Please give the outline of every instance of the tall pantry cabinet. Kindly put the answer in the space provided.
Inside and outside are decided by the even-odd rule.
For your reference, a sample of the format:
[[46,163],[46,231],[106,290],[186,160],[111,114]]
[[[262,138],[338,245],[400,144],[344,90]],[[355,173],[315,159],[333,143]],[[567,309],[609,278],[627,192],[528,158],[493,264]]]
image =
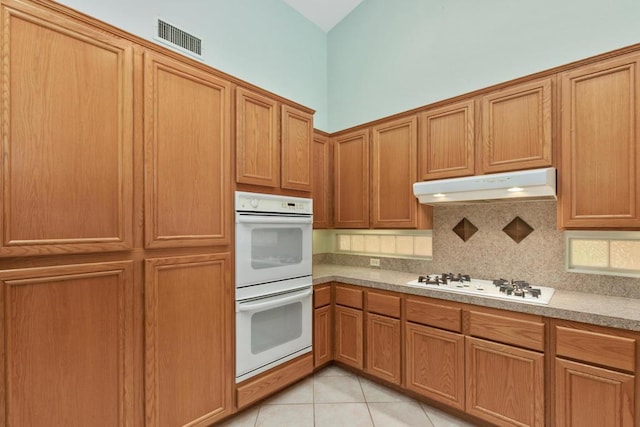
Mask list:
[[233,385],[233,285],[231,281],[231,117],[232,83],[201,65],[164,50],[137,45],[133,37],[50,1],[1,0],[2,74],[2,142],[3,146],[0,245],[0,345],[2,380],[0,396],[0,426],[37,425],[145,426],[207,425],[231,413]]

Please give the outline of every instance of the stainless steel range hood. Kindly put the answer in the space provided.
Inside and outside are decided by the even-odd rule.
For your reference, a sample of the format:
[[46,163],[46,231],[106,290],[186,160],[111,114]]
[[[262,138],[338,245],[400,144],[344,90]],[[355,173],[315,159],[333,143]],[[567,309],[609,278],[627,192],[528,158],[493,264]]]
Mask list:
[[528,170],[457,178],[419,182],[413,184],[414,194],[422,204],[460,203],[512,199],[556,199],[556,168],[550,168]]

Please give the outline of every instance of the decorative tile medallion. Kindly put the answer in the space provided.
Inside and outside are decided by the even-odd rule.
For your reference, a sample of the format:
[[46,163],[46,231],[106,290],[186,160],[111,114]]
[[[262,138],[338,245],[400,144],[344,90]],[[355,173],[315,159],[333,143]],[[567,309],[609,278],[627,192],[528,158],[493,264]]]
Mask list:
[[519,243],[527,237],[530,233],[534,231],[532,227],[518,216],[507,225],[502,230],[517,243]]
[[465,242],[471,238],[478,230],[477,227],[464,217],[452,230]]

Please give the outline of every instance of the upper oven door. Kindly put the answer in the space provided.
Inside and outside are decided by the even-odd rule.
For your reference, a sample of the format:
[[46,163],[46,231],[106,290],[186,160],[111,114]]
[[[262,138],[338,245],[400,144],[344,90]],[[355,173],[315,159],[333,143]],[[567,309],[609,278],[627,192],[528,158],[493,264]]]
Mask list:
[[276,215],[265,215],[236,212],[236,287],[240,287],[310,275],[312,271],[312,217],[282,214]]

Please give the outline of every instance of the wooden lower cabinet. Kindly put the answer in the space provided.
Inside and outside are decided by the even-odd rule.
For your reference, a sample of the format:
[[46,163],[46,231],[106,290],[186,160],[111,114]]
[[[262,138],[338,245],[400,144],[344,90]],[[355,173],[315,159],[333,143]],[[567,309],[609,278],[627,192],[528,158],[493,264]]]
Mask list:
[[313,341],[314,363],[314,367],[318,367],[329,363],[332,359],[332,325],[331,306],[328,305],[320,308],[314,309],[314,336]]
[[362,310],[336,305],[334,312],[334,330],[335,350],[334,359],[337,361],[361,370],[363,370],[363,314]]
[[407,389],[460,410],[464,410],[464,349],[464,336],[459,334],[408,322],[405,326],[405,384]]
[[544,354],[511,346],[466,336],[466,412],[470,414],[499,426],[544,426],[545,416],[544,401]]
[[0,272],[2,318],[0,340],[2,359],[0,366],[4,378],[1,392],[0,426],[134,426],[134,392],[133,261],[92,264],[34,268]]
[[233,286],[230,281],[230,254],[223,253],[151,259],[145,260],[145,406],[146,426],[151,427],[195,425],[207,425],[231,413],[234,373],[232,355]]
[[365,372],[395,384],[400,384],[402,379],[401,374],[401,320],[371,313],[367,313],[367,318],[366,337],[367,335]]
[[634,392],[635,376],[562,359],[556,357],[555,364],[555,427],[634,427]]

